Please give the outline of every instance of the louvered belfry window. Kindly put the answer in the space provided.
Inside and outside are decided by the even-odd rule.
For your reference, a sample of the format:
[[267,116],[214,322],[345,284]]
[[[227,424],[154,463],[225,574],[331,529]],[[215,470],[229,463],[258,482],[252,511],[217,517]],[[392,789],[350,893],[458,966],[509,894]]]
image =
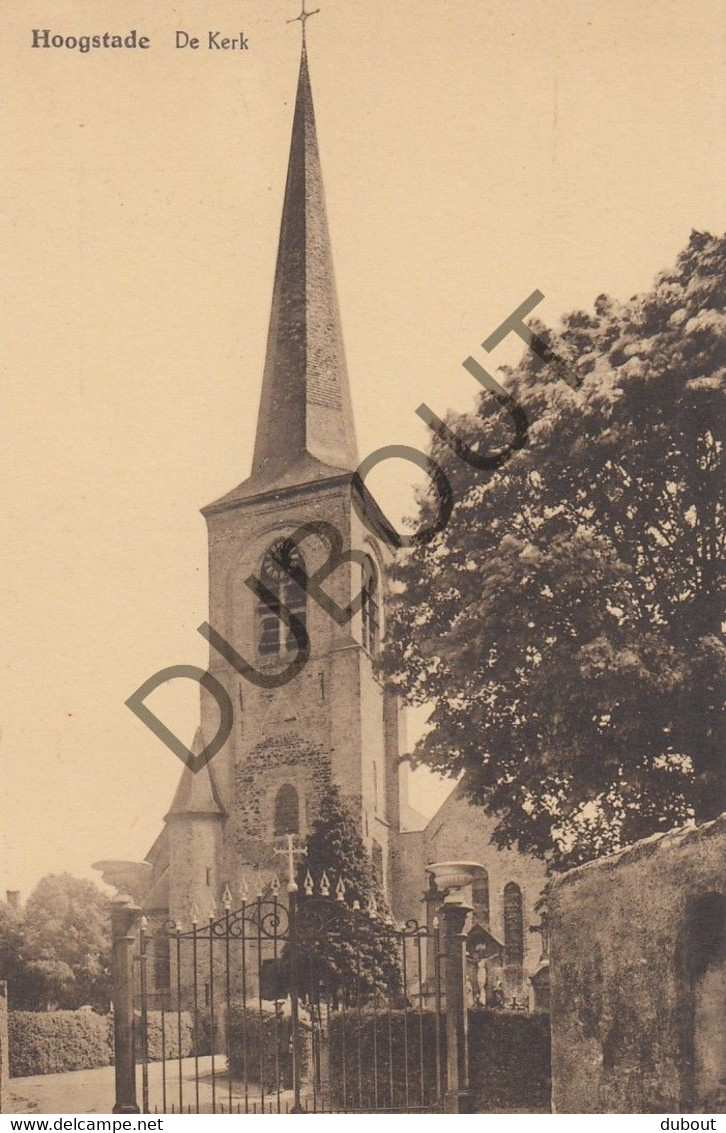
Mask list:
[[279,539],[270,546],[263,559],[259,579],[274,596],[274,603],[259,602],[257,609],[258,635],[258,650],[261,655],[273,655],[297,649],[296,637],[279,614],[285,608],[305,625],[306,621],[306,592],[292,577],[289,568],[305,571],[305,564],[302,554],[291,539]]

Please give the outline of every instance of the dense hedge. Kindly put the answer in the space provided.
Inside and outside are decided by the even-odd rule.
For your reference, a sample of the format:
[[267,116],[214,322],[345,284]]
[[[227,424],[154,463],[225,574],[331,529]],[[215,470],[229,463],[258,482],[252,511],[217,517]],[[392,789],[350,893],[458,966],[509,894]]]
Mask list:
[[[437,1074],[435,1017],[431,1012],[401,1011],[374,1013],[367,1010],[331,1014],[328,1042],[331,1080],[325,1082],[335,1108],[372,1110],[376,1104],[405,1109],[425,1108],[434,1102]],[[470,1082],[475,1112],[548,1112],[550,1103],[550,1036],[548,1015],[479,1010],[469,1013]],[[111,1064],[113,1055],[112,1019],[89,1011],[60,1011],[44,1013],[11,1012],[9,1018],[10,1073],[12,1077],[94,1068]],[[274,1088],[278,1070],[283,1089],[292,1087],[291,1024],[288,1016],[276,1018],[274,1012],[247,1009],[247,1080],[258,1084],[262,1077],[266,1089]],[[232,1076],[242,1079],[244,1072],[244,1008],[233,1004],[228,1019]],[[162,1053],[161,1012],[151,1011],[147,1017],[149,1060],[160,1060]],[[176,1013],[167,1013],[164,1020],[165,1054],[168,1060],[179,1056],[179,1021]],[[181,1012],[181,1053],[184,1058],[195,1053],[193,1018],[189,1012]],[[209,1020],[200,1016],[197,1053],[204,1054],[211,1049]],[[440,1028],[440,1071],[445,1089],[445,1021],[442,1016]],[[302,1078],[309,1074],[309,1053],[306,1035],[301,1033]],[[320,1065],[324,1080],[328,1078],[327,1052],[321,1052]]]
[[[245,1077],[245,1030],[247,1037],[247,1053],[246,1076],[248,1082],[259,1084],[261,1080],[266,1090],[274,1090],[277,1085],[276,1077],[279,1073],[281,1088],[292,1089],[292,1027],[289,1015],[276,1016],[274,1011],[262,1010],[256,1005],[248,1005],[246,1013],[242,1004],[232,1004],[227,1017],[230,1055],[229,1060],[233,1077],[243,1081]],[[300,1033],[300,1049],[301,1075],[304,1081],[307,1074],[309,1061],[307,1035],[307,1028],[301,1022]]]
[[[436,1020],[433,1012],[401,1011],[373,1013],[367,1009],[361,1012],[335,1013],[331,1018],[329,1041],[330,1057],[330,1089],[334,1108],[371,1110],[376,1104],[407,1110],[429,1107],[434,1102],[437,1081]],[[550,1036],[548,1015],[479,1010],[469,1012],[469,1059],[471,1092],[474,1112],[548,1112],[550,1107]],[[440,1071],[443,1089],[446,1085],[445,1017],[440,1018]]]
[[291,1048],[291,1024],[289,1018],[276,1018],[275,1013],[250,1005],[245,1012],[243,1005],[232,1005],[228,1013],[227,1022],[230,1051],[229,1063],[233,1077],[240,1079],[245,1078],[245,1034],[247,1054],[246,1073],[248,1082],[263,1083],[266,1089],[274,1089],[277,1066],[285,1089],[292,1085]]
[[[359,1012],[355,1010],[331,1014],[328,1041],[330,1062],[328,1087],[334,1109],[370,1111],[381,1106],[405,1110],[426,1107],[434,1102],[436,1090],[436,1020],[433,1013],[401,1010],[372,1012],[367,1008]],[[441,1018],[442,1074],[445,1060],[443,1044],[445,1021]],[[325,1054],[321,1060],[324,1077],[329,1073]]]
[[478,1010],[469,1012],[469,1054],[470,1082],[475,1112],[550,1112],[551,1074],[550,1021],[549,1014],[539,1013],[532,1014],[490,1010]]
[[[17,1077],[96,1068],[113,1062],[113,1016],[83,1011],[11,1012],[9,1018],[10,1076]],[[181,1030],[181,1056],[194,1056],[196,1044],[199,1056],[211,1052],[211,1023],[206,1013],[199,1013],[199,1040],[195,1043],[193,1015],[189,1012],[167,1012],[164,1017],[164,1039],[162,1043],[162,1013],[156,1010],[147,1012],[148,1061],[160,1061],[163,1052],[167,1060],[179,1057],[179,1039]],[[141,1062],[143,1056],[139,1013],[136,1017],[136,1061]]]
[[9,1048],[11,1077],[56,1073],[109,1065],[113,1059],[113,1039],[109,1016],[102,1016],[87,1010],[36,1012],[16,1011],[9,1014]]
[[[163,1041],[162,1040],[162,1013],[158,1010],[146,1012],[148,1061],[160,1061],[163,1055],[167,1060],[179,1058],[181,1037],[181,1057],[189,1057],[195,1054],[204,1055],[211,1053],[211,1021],[207,1011],[198,1013],[198,1037],[195,1043],[194,1016],[190,1011],[182,1011],[179,1016],[175,1011],[169,1011],[164,1014]],[[141,1037],[140,1016],[137,1016],[136,1061],[141,1062],[143,1053]],[[215,1019],[215,1029],[219,1034],[219,1027]],[[220,1050],[219,1037],[215,1049]]]
[[[194,1031],[192,1018],[189,1012],[182,1012],[180,1016],[175,1013],[164,1014],[163,1042],[162,1038],[162,1012],[150,1010],[147,1014],[147,1039],[148,1057],[150,1061],[162,1060],[162,1054],[166,1059],[179,1058],[179,1034],[181,1030],[181,1055],[186,1058],[194,1053]],[[143,1056],[141,1036],[141,1027],[138,1031],[139,1037],[136,1042],[136,1059],[139,1063]]]

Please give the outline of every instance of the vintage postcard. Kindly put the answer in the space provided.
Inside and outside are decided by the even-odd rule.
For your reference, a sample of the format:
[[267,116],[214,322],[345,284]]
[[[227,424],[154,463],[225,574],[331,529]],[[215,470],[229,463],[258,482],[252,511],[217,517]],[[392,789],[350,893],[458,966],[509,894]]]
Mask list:
[[715,1129],[726,1099],[726,802],[724,796],[724,377],[726,370],[724,79],[726,20],[717,0],[178,0],[11,0],[0,11],[3,81],[4,594],[0,896],[0,1115],[119,1115],[72,1128],[159,1129],[183,1115],[514,1114],[535,1125],[545,1114],[652,1115],[664,1130]]

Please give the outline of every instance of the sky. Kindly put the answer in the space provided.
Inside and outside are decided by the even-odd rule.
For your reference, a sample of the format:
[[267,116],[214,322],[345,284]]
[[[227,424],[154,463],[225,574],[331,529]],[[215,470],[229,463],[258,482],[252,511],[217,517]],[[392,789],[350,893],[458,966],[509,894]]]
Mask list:
[[[0,887],[29,892],[42,874],[64,870],[90,877],[96,859],[141,859],[159,830],[179,773],[179,762],[123,703],[150,674],[170,664],[206,664],[205,644],[195,628],[206,618],[206,531],[198,509],[240,483],[250,469],[299,55],[298,0],[178,0],[174,6],[136,0],[15,0],[0,12],[3,152],[0,315],[4,348],[3,545],[0,551],[5,607],[0,694]],[[426,445],[426,431],[414,411],[423,400],[436,412],[473,405],[475,390],[460,362],[535,288],[545,293],[537,316],[551,323],[605,291],[622,299],[646,288],[686,243],[691,228],[724,231],[724,18],[721,4],[707,0],[323,0],[308,27],[309,57],[340,305],[361,455],[386,444]],[[147,53],[30,48],[36,26],[69,36],[135,28],[152,40]],[[411,467],[397,463],[379,467],[369,483],[393,516],[411,511]],[[179,735],[192,735],[198,706],[192,689],[169,688],[149,702]],[[446,789],[421,772],[412,779],[412,802],[430,815]],[[245,52],[207,51],[208,30],[249,38]],[[201,37],[200,51],[174,49],[178,28]],[[506,342],[488,360],[496,365],[514,360],[520,351]]]

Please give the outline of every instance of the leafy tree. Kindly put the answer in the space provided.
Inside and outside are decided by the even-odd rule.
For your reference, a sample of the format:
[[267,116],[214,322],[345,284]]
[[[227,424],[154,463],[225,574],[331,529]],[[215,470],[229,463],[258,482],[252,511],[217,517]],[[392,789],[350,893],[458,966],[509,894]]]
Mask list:
[[23,921],[22,914],[5,902],[0,902],[0,980],[7,981],[12,1005],[15,1005],[15,990],[21,978],[22,967],[21,956],[23,937]]
[[[533,328],[585,381],[573,392],[528,350],[518,367],[506,370],[502,383],[528,415],[528,442],[496,471],[479,472],[436,435],[430,450],[451,483],[455,504],[449,524],[432,541],[406,552],[396,569],[385,669],[411,703],[434,703],[429,730],[415,750],[413,759],[447,775],[463,775],[469,797],[498,818],[495,840],[547,856],[555,868],[566,867],[696,816],[705,819],[724,810],[722,710],[726,656],[723,631],[724,437],[723,387],[726,370],[726,239],[695,232],[672,270],[660,274],[652,291],[622,303],[600,295],[592,312],[568,314],[559,333]],[[510,442],[513,422],[486,391],[473,413],[449,414],[445,423],[471,451],[488,455]],[[416,526],[430,523],[438,510],[431,493],[418,495]]]
[[[399,946],[392,930],[392,920],[383,891],[352,814],[336,786],[332,785],[322,796],[317,817],[307,841],[306,856],[298,869],[299,945],[300,971],[303,975],[302,993],[306,993],[305,982],[307,973],[313,972],[313,982],[322,981],[337,999],[344,988],[354,998],[358,992],[365,998],[375,990],[401,991],[402,985]],[[324,877],[328,881],[330,897],[320,897]],[[314,896],[305,896],[310,878],[314,881]],[[336,891],[342,881],[344,900],[336,900]]]
[[75,1008],[85,1004],[107,1006],[110,999],[110,917],[108,900],[101,890],[90,881],[78,879],[66,873],[43,877],[29,898],[24,911],[21,985],[18,994],[25,1006],[38,1009]]

